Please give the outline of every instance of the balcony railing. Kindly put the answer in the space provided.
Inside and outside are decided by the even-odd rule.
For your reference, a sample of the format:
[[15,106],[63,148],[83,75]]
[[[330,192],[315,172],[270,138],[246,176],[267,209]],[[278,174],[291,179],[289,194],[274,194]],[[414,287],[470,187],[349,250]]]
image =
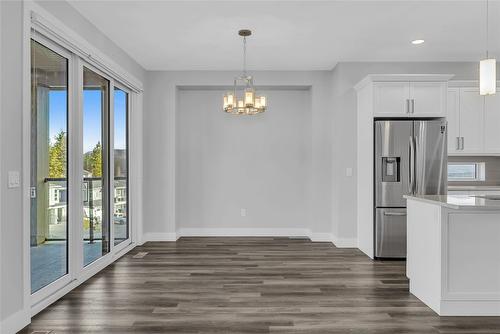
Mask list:
[[[83,177],[83,221],[84,233],[83,238],[90,243],[103,239],[103,232],[102,219],[103,215],[102,188],[102,177]],[[44,183],[48,186],[45,191],[47,195],[48,223],[48,231],[47,240],[62,240],[66,239],[66,223],[65,225],[67,210],[67,178],[45,178]],[[113,200],[115,205],[115,211],[113,217],[115,223],[121,225],[126,221],[127,215],[126,205],[127,205],[127,177],[114,177],[114,189],[121,189],[119,194],[115,191]]]

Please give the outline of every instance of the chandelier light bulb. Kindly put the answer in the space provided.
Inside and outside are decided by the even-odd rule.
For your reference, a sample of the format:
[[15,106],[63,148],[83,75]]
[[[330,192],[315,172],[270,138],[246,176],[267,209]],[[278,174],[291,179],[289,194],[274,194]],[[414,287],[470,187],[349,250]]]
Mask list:
[[253,107],[254,105],[254,92],[251,90],[247,90],[245,93],[245,106],[249,107]]
[[256,97],[255,100],[255,108],[259,109],[260,107],[261,109],[261,101],[260,97]]
[[234,105],[234,95],[232,93],[228,93],[227,98],[227,106],[229,107],[233,107]]

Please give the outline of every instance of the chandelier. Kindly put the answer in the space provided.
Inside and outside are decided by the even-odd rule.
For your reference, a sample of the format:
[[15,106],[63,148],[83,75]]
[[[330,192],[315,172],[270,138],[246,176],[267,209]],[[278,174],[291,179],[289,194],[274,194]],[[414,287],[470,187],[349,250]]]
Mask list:
[[[255,90],[253,83],[253,78],[247,74],[246,65],[246,37],[251,35],[251,30],[241,30],[237,33],[243,37],[243,74],[235,78],[234,81],[233,90],[224,95],[224,105],[223,110],[229,114],[242,115],[254,115],[266,111],[266,96],[257,96]],[[241,94],[238,98],[237,92]],[[245,87],[240,89],[239,87]]]

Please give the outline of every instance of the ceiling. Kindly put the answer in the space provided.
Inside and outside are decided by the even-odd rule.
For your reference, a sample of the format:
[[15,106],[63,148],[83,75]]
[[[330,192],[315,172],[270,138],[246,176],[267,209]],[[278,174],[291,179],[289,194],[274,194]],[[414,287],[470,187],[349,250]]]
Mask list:
[[[236,31],[242,28],[250,28],[254,34],[248,39],[248,68],[255,70],[319,70],[332,69],[336,63],[344,61],[476,61],[485,55],[485,1],[304,1],[213,1],[209,0],[201,1],[83,1],[69,0],[70,4],[109,37],[147,70],[229,70],[240,69],[242,65],[242,42]],[[490,54],[500,55],[500,2],[490,0]],[[420,38],[425,39],[425,44],[414,46],[409,41]]]

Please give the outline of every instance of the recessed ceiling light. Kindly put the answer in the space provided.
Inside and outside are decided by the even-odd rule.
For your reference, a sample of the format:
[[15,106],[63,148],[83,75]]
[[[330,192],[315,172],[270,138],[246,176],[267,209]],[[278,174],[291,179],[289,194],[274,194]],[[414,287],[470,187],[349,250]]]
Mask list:
[[417,39],[410,42],[413,44],[416,45],[424,44],[422,43],[426,42],[422,39]]

